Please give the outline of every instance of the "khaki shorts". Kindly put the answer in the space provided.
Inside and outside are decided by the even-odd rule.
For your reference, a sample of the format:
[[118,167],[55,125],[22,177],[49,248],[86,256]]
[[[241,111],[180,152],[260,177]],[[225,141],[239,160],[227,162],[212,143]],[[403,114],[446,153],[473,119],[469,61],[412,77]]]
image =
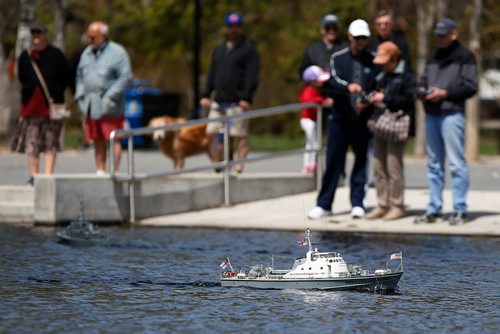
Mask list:
[[[216,118],[225,115],[229,116],[243,113],[242,108],[237,105],[232,106],[227,108],[220,108],[217,103],[213,102],[210,107],[208,118]],[[229,126],[229,135],[233,137],[247,137],[249,119],[236,119],[230,121]],[[210,122],[207,126],[206,134],[217,134],[222,132],[224,127],[222,122]]]

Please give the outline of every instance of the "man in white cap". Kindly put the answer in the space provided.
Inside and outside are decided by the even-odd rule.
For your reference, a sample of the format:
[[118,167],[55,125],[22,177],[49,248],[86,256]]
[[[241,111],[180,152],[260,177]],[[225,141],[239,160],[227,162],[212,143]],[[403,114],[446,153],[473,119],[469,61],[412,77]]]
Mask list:
[[332,77],[330,83],[335,91],[333,97],[335,102],[328,125],[328,142],[326,160],[326,167],[320,192],[317,199],[317,206],[308,213],[308,219],[318,219],[332,215],[332,206],[339,177],[345,163],[347,151],[350,145],[355,156],[355,160],[350,179],[350,199],[352,207],[351,216],[355,218],[362,218],[365,213],[364,200],[366,189],[367,175],[366,171],[369,134],[366,124],[371,110],[366,103],[361,103],[360,99],[363,95],[372,91],[374,87],[376,74],[380,71],[380,67],[373,64],[374,53],[366,49],[367,41],[371,34],[366,21],[359,19],[351,23],[348,31],[350,47],[333,54],[330,62]]

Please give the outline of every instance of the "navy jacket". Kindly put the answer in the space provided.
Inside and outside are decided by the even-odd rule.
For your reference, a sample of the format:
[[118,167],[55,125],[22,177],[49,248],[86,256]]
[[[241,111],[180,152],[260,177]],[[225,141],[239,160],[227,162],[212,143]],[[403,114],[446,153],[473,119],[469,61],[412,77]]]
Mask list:
[[347,88],[350,83],[359,83],[363,88],[364,92],[369,93],[375,89],[375,77],[380,71],[380,66],[373,64],[374,53],[367,49],[363,50],[361,54],[356,56],[352,55],[351,48],[347,48],[333,54],[331,58],[331,70],[332,76],[329,82],[333,89],[334,106],[332,110],[332,117],[345,120],[357,120],[366,121],[373,108],[368,108],[359,113],[354,109],[356,97],[349,93]]

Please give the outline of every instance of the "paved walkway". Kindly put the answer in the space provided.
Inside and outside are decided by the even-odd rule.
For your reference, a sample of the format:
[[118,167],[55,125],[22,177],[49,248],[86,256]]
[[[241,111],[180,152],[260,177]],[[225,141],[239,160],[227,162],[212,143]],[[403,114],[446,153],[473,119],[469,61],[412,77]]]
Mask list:
[[[143,226],[182,227],[206,227],[246,229],[291,230],[303,230],[306,226],[314,230],[344,232],[355,232],[405,234],[467,235],[500,237],[500,192],[486,191],[471,191],[469,195],[469,223],[457,226],[451,226],[445,221],[439,221],[433,224],[413,224],[414,216],[422,213],[428,201],[428,191],[421,189],[412,189],[405,191],[408,217],[393,221],[354,219],[350,217],[350,206],[348,198],[349,190],[346,186],[338,189],[333,210],[335,215],[325,219],[314,221],[309,220],[304,216],[315,204],[316,192],[289,196],[274,199],[242,204],[236,206],[212,209],[145,219],[138,223]],[[445,191],[444,195],[445,203],[445,212],[451,212],[451,195],[449,191]],[[370,189],[367,197],[370,207],[374,206],[376,195],[374,189]]]
[[[348,232],[400,233],[500,236],[500,157],[484,158],[469,165],[471,190],[468,198],[470,222],[462,226],[449,226],[445,221],[430,225],[413,225],[413,217],[423,211],[426,206],[428,199],[425,171],[425,159],[417,159],[405,157],[406,198],[408,217],[393,222],[356,220],[352,220],[349,215],[348,188],[344,187],[338,189],[334,206],[334,216],[320,221],[307,221],[304,214],[315,205],[316,192],[238,205],[233,207],[213,209],[141,220],[140,225],[157,226],[170,226],[273,229],[303,230],[306,225],[314,229]],[[0,185],[24,185],[27,178],[27,164],[25,155],[4,152],[0,152]],[[67,151],[59,155],[55,173],[94,173],[93,153],[91,149],[86,151]],[[299,172],[301,167],[301,156],[291,156],[273,160],[247,164],[245,173]],[[135,157],[136,171],[146,173],[168,170],[172,168],[172,163],[156,150],[149,151],[137,151]],[[187,159],[187,168],[208,163],[208,159],[204,154]],[[449,190],[445,190],[445,212],[451,212],[451,197]],[[372,208],[375,203],[375,191],[371,187],[368,194],[368,205]],[[121,171],[126,171],[126,154],[122,161]],[[351,155],[348,160],[347,171],[349,172],[352,161]],[[447,185],[451,184],[447,175]]]

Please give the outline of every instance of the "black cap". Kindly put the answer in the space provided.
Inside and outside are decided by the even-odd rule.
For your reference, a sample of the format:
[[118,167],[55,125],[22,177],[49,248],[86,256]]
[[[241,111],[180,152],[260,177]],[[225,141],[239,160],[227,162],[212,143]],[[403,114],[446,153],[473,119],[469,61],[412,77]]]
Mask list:
[[39,21],[36,21],[32,23],[30,27],[30,30],[33,31],[47,32],[48,31],[46,25]]

